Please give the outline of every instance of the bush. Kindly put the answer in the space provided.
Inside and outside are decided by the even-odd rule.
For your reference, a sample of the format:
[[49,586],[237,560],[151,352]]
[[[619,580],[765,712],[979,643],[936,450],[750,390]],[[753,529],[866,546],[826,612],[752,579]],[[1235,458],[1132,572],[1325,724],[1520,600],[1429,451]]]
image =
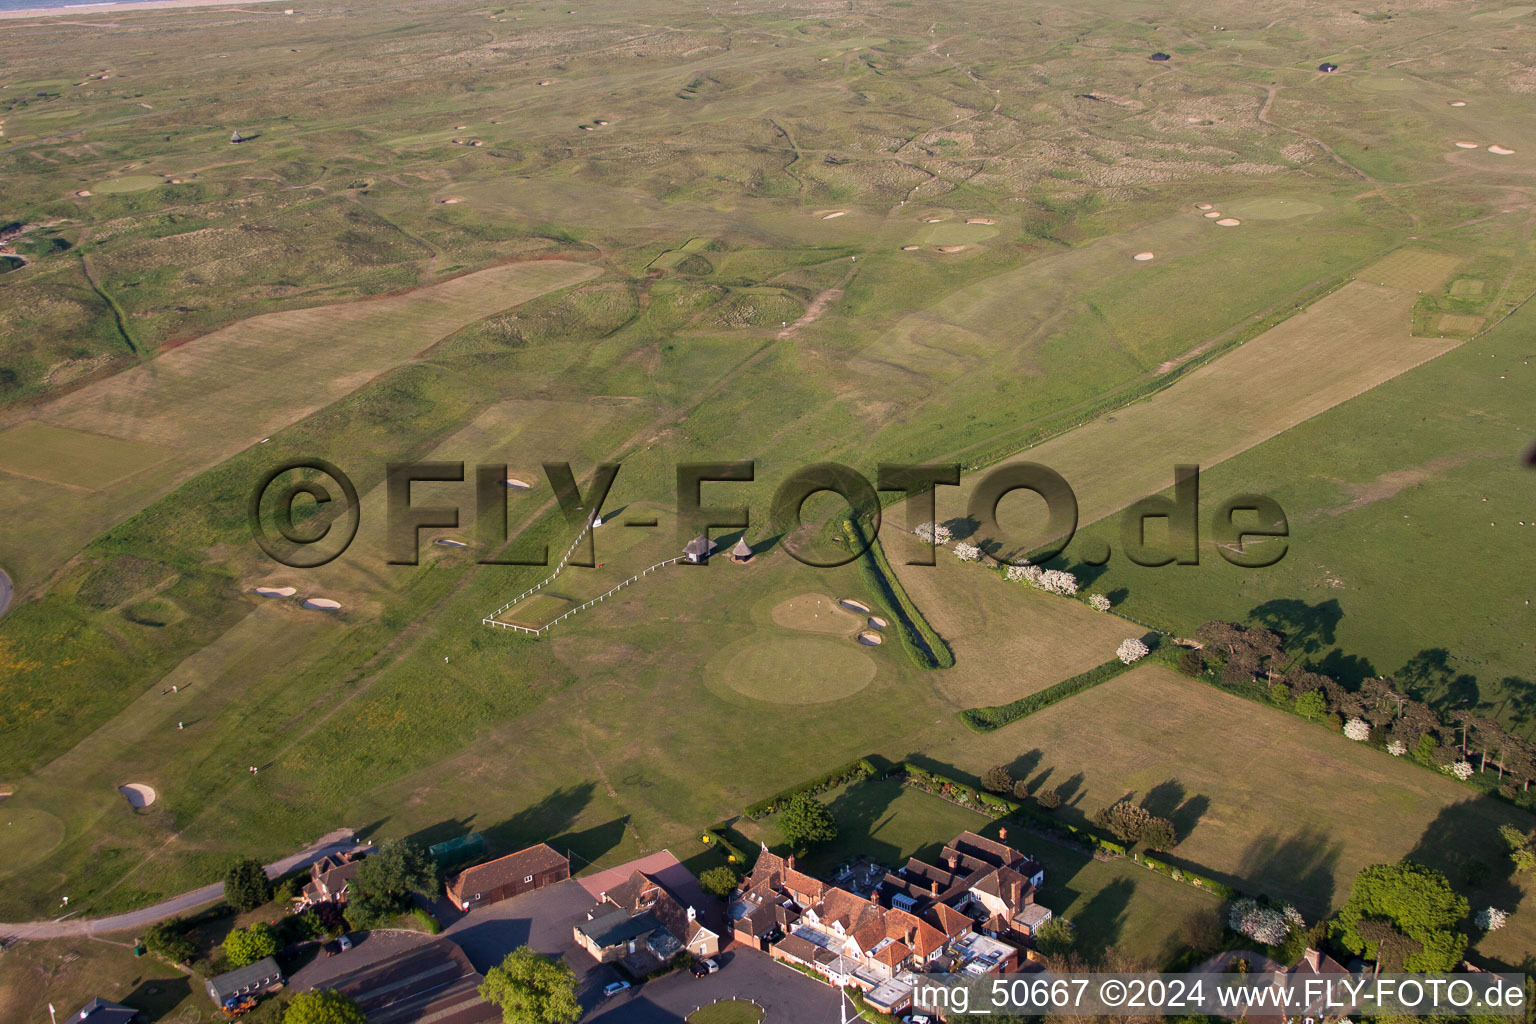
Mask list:
[[1182,650],[1177,660],[1178,670],[1191,677],[1198,677],[1205,671],[1205,660],[1201,651],[1194,649],[1187,648]]
[[1012,794],[1015,800],[1022,801],[1028,799],[1030,795],[1028,784],[1026,780],[1021,779],[1015,782],[1012,790]]
[[877,538],[867,537],[861,524],[853,519],[844,519],[843,532],[851,551],[867,547],[863,556],[857,560],[860,571],[872,588],[884,595],[894,608],[905,649],[916,664],[925,669],[948,669],[955,664],[954,654],[940,635],[935,631],[909,596],[891,568]]
[[262,922],[257,922],[246,929],[232,931],[226,938],[223,945],[225,956],[233,967],[243,967],[276,954],[279,948],[276,934],[270,926]]
[[1029,715],[1109,680],[1128,670],[1130,666],[1115,659],[1042,690],[1005,705],[967,709],[960,713],[961,721],[976,732],[989,732]]
[[429,912],[424,908],[418,906],[412,909],[413,916],[427,933],[433,935],[439,934],[443,930],[440,922]]
[[982,780],[983,787],[990,792],[1001,794],[1006,794],[1012,792],[1014,785],[1014,781],[1006,765],[996,765],[987,769],[983,775]]
[[717,866],[704,871],[699,877],[700,884],[704,890],[722,900],[726,900],[736,888],[739,882],[738,874],[730,868],[725,866]]
[[1043,790],[1034,797],[1039,805],[1046,810],[1054,810],[1060,806],[1062,802],[1062,798],[1058,789],[1053,788]]
[[145,935],[144,944],[148,950],[174,964],[182,964],[192,959],[196,952],[195,943],[184,933],[185,922],[178,917],[151,925]]

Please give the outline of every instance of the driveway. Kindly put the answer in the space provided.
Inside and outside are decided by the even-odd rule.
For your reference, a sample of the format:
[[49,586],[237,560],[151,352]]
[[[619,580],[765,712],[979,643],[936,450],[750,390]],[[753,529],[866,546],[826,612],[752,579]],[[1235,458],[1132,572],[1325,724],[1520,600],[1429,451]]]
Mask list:
[[[0,924],[0,937],[31,940],[84,936],[130,930],[139,931],[156,922],[191,911],[222,897],[224,885],[220,882],[187,892],[159,904],[127,913],[101,918],[63,918],[50,921],[19,924]],[[327,855],[353,849],[356,844],[351,830],[344,829],[331,833],[304,850],[266,866],[269,877],[277,877],[295,868],[307,866]]]
[[614,967],[597,963],[574,942],[573,927],[596,902],[580,881],[570,880],[461,915],[442,934],[458,943],[482,974],[516,948],[527,943],[543,954],[561,957],[577,973],[579,1001],[589,1012],[582,1022],[601,1021],[610,1024],[677,1024],[701,1005],[721,999],[750,998],[766,1008],[768,1024],[795,1024],[836,1018],[838,1001],[837,990],[813,980],[753,949],[722,953],[723,970],[700,980],[685,970],[647,982],[611,998],[602,997],[603,986],[622,977]]

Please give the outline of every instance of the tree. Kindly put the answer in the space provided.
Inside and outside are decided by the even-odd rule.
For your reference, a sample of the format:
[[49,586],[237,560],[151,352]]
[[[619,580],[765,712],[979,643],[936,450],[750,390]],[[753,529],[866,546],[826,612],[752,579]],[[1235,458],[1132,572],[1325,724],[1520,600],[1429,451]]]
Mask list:
[[965,542],[959,542],[954,545],[953,552],[958,559],[964,562],[977,561],[981,555],[981,551],[978,546]]
[[1536,833],[1526,833],[1511,825],[1502,825],[1499,830],[1501,836],[1507,845],[1510,857],[1517,872],[1523,872],[1536,868],[1536,849],[1533,849],[1533,840],[1536,840]]
[[1088,598],[1088,604],[1095,610],[1101,612],[1108,612],[1111,607],[1111,601],[1109,597],[1103,594],[1095,593]]
[[279,947],[276,935],[271,926],[263,922],[257,922],[246,929],[231,931],[224,941],[224,953],[234,967],[242,967],[276,954]]
[[1327,704],[1322,692],[1318,689],[1301,694],[1296,700],[1294,706],[1296,711],[1301,717],[1315,721],[1320,720],[1327,714]]
[[226,901],[236,909],[243,912],[252,910],[269,902],[273,895],[273,886],[260,862],[251,857],[238,862],[229,869],[224,881],[224,896]]
[[1178,842],[1177,832],[1172,822],[1167,819],[1158,817],[1152,817],[1143,828],[1140,838],[1144,845],[1154,851],[1162,852],[1173,848]]
[[1490,906],[1477,914],[1476,923],[1479,928],[1489,932],[1501,929],[1507,924],[1507,913],[1494,907]]
[[1149,822],[1153,820],[1151,814],[1145,808],[1127,801],[1122,801],[1109,807],[1101,808],[1093,814],[1091,820],[1096,826],[1109,832],[1122,842],[1133,843],[1140,839]]
[[1304,922],[1295,908],[1288,906],[1277,907],[1262,905],[1252,898],[1245,897],[1232,902],[1229,912],[1228,924],[1232,930],[1266,945],[1276,946],[1285,941],[1293,928],[1304,926]]
[[1344,734],[1347,738],[1359,742],[1363,742],[1369,739],[1371,732],[1371,725],[1361,717],[1349,718],[1344,727]]
[[383,843],[377,852],[363,860],[349,890],[348,919],[357,927],[367,927],[404,912],[409,907],[412,894],[432,895],[437,891],[439,880],[437,863],[423,848],[409,841],[399,840]]
[[1015,799],[1019,801],[1025,801],[1030,795],[1029,786],[1027,780],[1023,779],[1015,780],[1012,790],[1012,794]]
[[1075,944],[1075,929],[1070,920],[1060,917],[1053,917],[1041,925],[1034,935],[1036,949],[1045,956],[1058,956],[1065,955],[1073,949]]
[[729,867],[721,865],[711,868],[703,872],[699,877],[701,885],[705,891],[723,900],[727,899],[740,882],[736,872]]
[[1002,794],[1012,793],[1014,781],[1006,765],[995,765],[985,770],[982,779],[983,787],[990,792]]
[[778,825],[787,840],[798,849],[810,844],[829,841],[837,836],[837,826],[828,808],[808,793],[799,793],[788,799],[778,817]]
[[948,527],[931,522],[926,522],[918,526],[914,531],[917,536],[928,543],[934,545],[940,545],[948,543],[952,538],[952,532]]
[[1404,957],[1404,969],[1410,972],[1448,972],[1460,962],[1468,940],[1457,928],[1468,912],[1468,901],[1453,890],[1443,874],[1427,867],[1409,862],[1368,866],[1357,875],[1349,897],[1336,916],[1332,934],[1348,950],[1377,960],[1381,939],[1372,937],[1372,929],[1362,924],[1372,918],[1386,922],[1419,947]]
[[283,1024],[366,1024],[366,1015],[353,999],[339,991],[331,989],[321,989],[301,993],[295,996],[282,1018]]
[[180,964],[192,959],[196,952],[195,943],[184,932],[184,922],[178,917],[169,920],[158,922],[150,926],[145,934],[144,943],[148,950],[174,964]]
[[1147,645],[1138,638],[1128,638],[1120,644],[1116,651],[1117,657],[1125,664],[1129,665],[1147,656],[1149,652]]
[[576,998],[576,977],[574,971],[560,960],[539,954],[530,946],[524,945],[508,954],[501,964],[489,969],[479,991],[481,998],[500,1007],[505,1024],[575,1024],[583,1012]]
[[1041,790],[1035,797],[1038,804],[1045,810],[1054,810],[1062,804],[1062,798],[1058,788],[1050,788]]

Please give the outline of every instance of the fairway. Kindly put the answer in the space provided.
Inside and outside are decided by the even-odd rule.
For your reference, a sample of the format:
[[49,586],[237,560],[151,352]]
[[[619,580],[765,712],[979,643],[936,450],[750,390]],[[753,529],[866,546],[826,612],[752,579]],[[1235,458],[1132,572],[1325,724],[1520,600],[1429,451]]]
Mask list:
[[93,491],[106,489],[134,474],[159,464],[172,456],[172,451],[153,445],[53,426],[36,421],[28,421],[0,433],[0,471],[67,488]]

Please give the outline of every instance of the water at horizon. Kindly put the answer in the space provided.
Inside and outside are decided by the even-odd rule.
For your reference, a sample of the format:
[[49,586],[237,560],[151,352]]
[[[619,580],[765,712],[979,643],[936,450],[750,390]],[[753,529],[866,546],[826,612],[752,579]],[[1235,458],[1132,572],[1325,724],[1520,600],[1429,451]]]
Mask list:
[[77,7],[87,10],[92,7],[109,2],[125,3],[150,2],[150,0],[99,0],[95,3],[88,0],[0,0],[0,11],[27,10],[49,8],[72,8]]

